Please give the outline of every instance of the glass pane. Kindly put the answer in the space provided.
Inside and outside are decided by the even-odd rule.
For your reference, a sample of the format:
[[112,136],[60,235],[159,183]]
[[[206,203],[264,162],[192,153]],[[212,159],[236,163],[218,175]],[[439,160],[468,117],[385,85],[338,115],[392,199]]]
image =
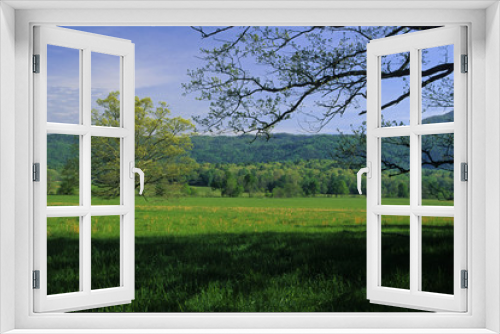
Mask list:
[[47,206],[76,206],[80,205],[79,194],[79,136],[75,135],[49,134],[47,136]]
[[438,134],[434,135],[426,135],[422,136],[422,205],[429,205],[450,206],[454,206],[454,134]]
[[80,217],[59,217],[57,218],[47,218],[47,295],[80,291],[79,278],[79,235]]
[[388,287],[406,289],[410,288],[410,216],[381,216],[381,244],[382,242],[381,257],[382,277],[381,286]]
[[99,217],[92,217],[92,231],[91,236],[92,240],[91,251],[91,289],[98,289],[116,287],[120,287],[120,216],[101,216]]
[[450,294],[454,293],[453,285],[454,281],[454,219],[446,217],[421,217],[421,224],[422,252],[422,291]]
[[381,56],[381,68],[382,72],[381,77],[381,123],[382,127],[408,125],[410,124],[410,105],[409,101],[410,87],[410,52],[404,52],[402,53]]
[[120,138],[96,137],[92,137],[91,142],[91,153],[92,167],[91,171],[92,187],[92,192],[91,205],[120,205]]
[[453,45],[448,45],[421,50],[422,62],[422,124],[454,122],[454,49]]
[[47,45],[47,121],[50,122],[76,124],[80,124],[80,50],[51,45]]
[[120,57],[100,53],[92,52],[91,57],[91,62],[92,66],[91,73],[91,78],[92,125],[119,127],[120,123]]
[[381,138],[381,197],[381,205],[410,205],[410,199],[409,191],[410,187],[410,139],[407,135],[403,137],[399,137]]

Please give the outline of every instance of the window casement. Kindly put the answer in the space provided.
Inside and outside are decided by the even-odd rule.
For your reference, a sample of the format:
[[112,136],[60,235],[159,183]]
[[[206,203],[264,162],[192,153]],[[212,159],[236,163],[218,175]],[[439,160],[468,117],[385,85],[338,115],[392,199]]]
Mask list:
[[[460,173],[462,164],[467,163],[467,133],[466,129],[467,89],[467,74],[461,63],[467,54],[465,27],[456,26],[435,29],[371,41],[367,48],[367,162],[370,169],[367,184],[367,297],[371,302],[426,310],[454,311],[463,312],[467,310],[467,291],[463,285],[462,280],[467,268],[467,184]],[[422,256],[425,246],[422,241],[423,237],[424,221],[428,217],[448,217],[453,219],[453,294],[445,294],[426,291],[423,285],[423,277]],[[454,77],[449,89],[453,118],[430,123],[423,121],[424,104],[423,99],[424,66],[423,55],[428,49],[446,47],[451,50],[454,67]],[[409,285],[406,289],[383,285],[383,225],[387,216],[406,217],[409,221]],[[409,61],[409,110],[400,109],[408,118],[399,123],[384,121],[382,108],[383,102],[382,75],[381,58],[404,53],[404,59]],[[449,169],[453,171],[454,206],[426,205],[423,195],[423,188],[430,185],[423,183],[423,165],[433,165],[429,159],[443,160],[443,157],[430,156],[433,148],[425,146],[440,145],[440,141],[448,152],[446,158]],[[404,205],[386,205],[381,191],[382,185],[381,171],[388,162],[382,160],[391,147],[405,147],[397,152],[399,161],[406,160],[405,170],[409,170],[409,202]]]
[[[34,312],[70,311],[128,303],[134,298],[134,232],[135,202],[134,185],[134,134],[135,128],[134,109],[134,45],[130,41],[60,28],[39,26],[34,28],[34,97],[35,105],[34,148],[34,162],[39,165],[39,176],[34,184],[34,273],[37,277],[36,287],[33,291],[34,297]],[[56,217],[72,218],[78,220],[79,252],[77,261],[79,265],[79,287],[70,292],[49,294],[48,288],[47,247],[48,228],[49,220]],[[47,138],[51,135],[73,136],[79,144],[79,174],[79,202],[71,206],[54,206],[47,202]],[[48,110],[48,47],[64,48],[76,51],[79,67],[79,105],[73,124],[57,122]],[[120,63],[120,79],[119,90],[122,96],[115,126],[95,126],[91,116],[91,89],[92,57],[95,53],[118,56]],[[119,286],[98,289],[92,288],[92,231],[93,217],[114,216],[119,219]],[[109,145],[116,144],[118,155],[118,182],[120,201],[118,205],[93,205],[91,191],[91,152],[96,144]],[[112,177],[110,172],[106,177]]]

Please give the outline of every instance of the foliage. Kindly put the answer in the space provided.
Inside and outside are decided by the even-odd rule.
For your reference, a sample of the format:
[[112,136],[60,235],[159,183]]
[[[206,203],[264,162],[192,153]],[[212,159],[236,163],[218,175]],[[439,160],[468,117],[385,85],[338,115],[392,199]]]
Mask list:
[[[143,98],[135,97],[135,148],[136,166],[145,172],[145,185],[152,184],[159,185],[156,194],[162,193],[161,187],[163,183],[171,183],[182,182],[197,164],[188,154],[192,147],[190,136],[194,130],[193,124],[189,121],[180,117],[170,117],[171,112],[165,102],[160,102],[155,108],[150,97]],[[120,146],[119,140],[114,138],[94,137],[92,141],[92,183],[98,187],[94,189],[96,195],[113,197],[119,195],[120,170],[119,166]],[[98,99],[97,103],[101,108],[92,110],[92,124],[100,126],[120,126],[120,104],[118,92],[112,92],[104,99]],[[140,186],[136,180],[136,187]]]
[[[59,188],[57,190],[57,194],[62,195],[71,195],[75,194],[75,189],[79,188],[79,162],[77,158],[70,158],[67,162],[62,171],[61,176],[61,180]],[[47,192],[49,193],[52,189],[48,186]],[[52,183],[48,177],[47,184]],[[52,174],[53,173],[48,173],[48,176]]]
[[47,134],[47,194],[53,194],[70,195],[78,193],[79,183],[79,137],[73,135]]
[[[146,192],[160,196],[177,193],[182,196],[189,195],[189,191],[181,189],[186,181],[191,186],[211,187],[229,197],[242,196],[243,192],[251,196],[295,197],[301,196],[357,194],[356,175],[356,163],[346,154],[335,159],[291,160],[307,148],[311,149],[311,155],[324,156],[331,152],[331,147],[337,143],[341,148],[341,142],[345,139],[349,140],[356,135],[330,136],[326,135],[310,136],[278,135],[267,141],[256,141],[250,144],[249,137],[219,137],[197,136],[192,138],[195,143],[192,153],[193,157],[208,156],[219,157],[215,163],[203,163],[194,166],[188,158],[188,166],[178,166],[184,175],[173,180],[168,178],[147,184]],[[424,199],[453,200],[453,167],[450,163],[453,153],[450,149],[453,135],[424,136],[423,143],[422,195]],[[402,139],[386,138],[383,142],[382,197],[387,198],[408,198],[409,189],[408,158],[408,142]],[[92,156],[102,166],[109,156],[108,150],[111,145],[115,145],[111,152],[116,151],[119,143],[105,138],[92,143],[95,147],[102,145]],[[92,173],[100,177],[94,181],[114,179],[110,175],[106,176],[107,170],[103,168]],[[220,163],[221,157],[238,163]],[[57,174],[54,178],[55,182],[61,183],[61,175]],[[276,152],[276,161],[267,161],[273,158],[272,152]],[[62,165],[55,158],[50,164]],[[257,162],[248,162],[247,157],[255,158]],[[61,146],[55,140],[51,140],[51,145]],[[285,153],[287,148],[292,152],[289,157]],[[363,151],[361,147],[358,144],[356,150]],[[110,167],[113,160],[105,163]],[[117,174],[114,180],[118,182]]]
[[[358,169],[364,167],[366,163],[366,152],[367,148],[366,141],[366,123],[363,124],[357,128],[352,128],[352,134],[345,134],[341,132],[337,138],[335,149],[331,153],[332,158],[338,162],[338,167]],[[440,169],[449,171],[453,171],[454,151],[454,134],[442,134],[440,135],[426,135],[422,136],[422,169]],[[409,173],[409,154],[410,142],[409,137],[393,137],[382,139],[382,170],[387,171],[392,170],[391,175]],[[454,112],[452,111],[443,115],[433,116],[422,119],[422,124],[430,124],[446,122],[453,122],[454,118]],[[396,126],[397,124],[386,122],[384,126]]]
[[327,194],[330,195],[336,195],[337,198],[338,196],[339,195],[344,195],[349,194],[349,190],[346,183],[344,179],[339,177],[332,174],[329,181],[327,190]]
[[[298,113],[309,116],[303,125],[313,131],[321,129],[335,117],[351,110],[362,114],[366,112],[362,106],[366,97],[366,45],[370,40],[433,28],[429,27],[385,27],[320,26],[296,27],[243,26],[218,28],[194,27],[203,38],[211,39],[219,43],[215,48],[201,50],[204,66],[189,72],[190,82],[184,85],[186,93],[197,92],[200,99],[210,101],[210,113],[195,119],[204,129],[217,132],[226,131],[268,136],[279,123]],[[430,64],[422,73],[423,78],[422,87],[426,97],[437,101],[450,95],[450,90],[442,85],[432,85],[437,81],[450,76],[453,72],[453,63],[442,63],[435,65]],[[381,79],[403,78],[409,74],[409,54],[404,54],[396,60],[389,57],[382,61]],[[408,98],[410,89],[405,86],[401,94],[381,105],[382,110],[395,105]]]
[[243,191],[244,187],[240,185],[239,186],[238,181],[232,173],[228,170],[225,171],[225,176],[223,180],[221,188],[222,193],[221,191],[222,196],[234,197],[238,197]]
[[79,136],[58,134],[47,134],[47,167],[49,170],[53,170],[60,173],[66,164],[68,160],[72,158],[76,158],[78,154]]
[[[338,163],[331,160],[315,160],[303,161],[287,161],[283,162],[228,164],[218,164],[203,163],[198,166],[187,180],[191,186],[206,187],[221,190],[223,196],[235,197],[241,196],[244,191],[256,197],[270,196],[275,197],[294,197],[324,195],[358,195],[357,185],[356,170],[337,167]],[[448,201],[453,200],[453,170],[438,169],[429,167],[422,170],[422,199],[427,200],[433,200]],[[399,169],[387,168],[382,171],[381,186],[383,200],[391,198],[409,199],[409,173],[402,173]],[[405,151],[406,147],[397,145],[389,142],[388,149],[398,153],[397,149]],[[252,178],[252,187],[249,193],[248,178]],[[445,151],[439,151],[439,147],[435,146],[441,156]],[[404,165],[400,160],[403,158],[398,158],[399,164]],[[406,156],[399,151],[400,157]],[[229,175],[230,181],[226,181]]]
[[191,138],[193,144],[193,148],[191,152],[191,157],[199,163],[209,162],[210,163],[246,163],[277,162],[320,159],[331,159],[332,149],[337,146],[340,138],[336,135],[299,135],[281,133],[275,134],[268,140],[261,138],[255,139],[252,135],[232,136],[195,136]]

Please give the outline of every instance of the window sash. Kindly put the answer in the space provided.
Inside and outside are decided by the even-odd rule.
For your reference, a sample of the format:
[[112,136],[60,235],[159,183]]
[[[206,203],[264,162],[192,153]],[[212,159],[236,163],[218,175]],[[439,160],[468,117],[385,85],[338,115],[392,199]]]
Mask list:
[[[134,233],[135,201],[134,192],[135,180],[130,178],[128,173],[129,163],[134,161],[135,94],[134,89],[134,45],[129,41],[86,33],[68,29],[41,26],[35,27],[34,46],[34,54],[40,54],[40,72],[34,75],[35,118],[34,127],[34,161],[40,162],[40,182],[34,183],[34,270],[40,270],[40,289],[33,289],[35,312],[71,311],[94,308],[105,305],[129,303],[134,297]],[[47,123],[47,45],[53,45],[80,50],[80,124]],[[79,292],[47,295],[47,217],[80,217],[79,240]],[[47,207],[47,134],[62,134],[79,136],[80,146],[79,172],[80,186],[80,206]],[[120,118],[121,126],[116,128],[91,125],[91,55],[92,51],[120,56]],[[115,288],[91,290],[91,216],[108,216],[120,215],[120,286]],[[91,139],[94,137],[120,138],[120,205],[112,206],[91,206]]]
[[[367,160],[372,166],[372,177],[367,180],[367,298],[374,303],[426,310],[439,310],[465,312],[467,308],[467,290],[460,287],[460,270],[467,270],[467,183],[460,180],[460,164],[467,161],[467,134],[466,117],[467,103],[466,74],[460,73],[461,54],[467,54],[465,39],[466,33],[465,27],[455,26],[402,35],[371,41],[367,49],[367,87],[368,93],[367,108]],[[420,124],[421,88],[421,49],[454,44],[454,123]],[[421,244],[420,221],[422,216],[454,217],[454,296],[420,291],[422,269],[421,264]],[[454,207],[443,207],[423,206],[419,203],[421,195],[421,135],[454,133]],[[381,214],[410,216],[410,290],[397,289],[381,286],[381,254],[382,250],[381,235]],[[381,127],[381,56],[400,53],[410,51],[410,125],[398,127]],[[410,205],[401,207],[381,204],[381,137],[410,136]]]

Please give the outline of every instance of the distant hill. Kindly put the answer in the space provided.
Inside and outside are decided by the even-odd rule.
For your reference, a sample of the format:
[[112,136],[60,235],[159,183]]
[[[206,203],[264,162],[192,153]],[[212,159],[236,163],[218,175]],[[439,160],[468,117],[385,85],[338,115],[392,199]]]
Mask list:
[[278,162],[317,159],[331,159],[330,155],[339,139],[338,135],[304,135],[282,134],[276,134],[268,140],[263,138],[259,138],[252,142],[255,137],[251,135],[235,136],[196,136],[192,137],[193,149],[190,156],[200,163],[206,162],[213,163],[251,163],[279,161]]
[[80,156],[79,155],[79,137],[71,135],[49,134],[47,137],[47,159],[48,169],[55,169],[61,171],[68,160],[68,159]]
[[[454,111],[450,111],[450,112],[440,115],[432,116],[425,118],[422,119],[422,123],[425,124],[439,123],[452,122],[454,121]],[[422,115],[425,116],[425,113]]]
[[[198,163],[262,163],[320,159],[332,159],[331,154],[335,149],[340,139],[339,135],[299,135],[282,133],[275,134],[268,141],[264,138],[256,138],[252,135],[232,136],[195,136],[191,137],[193,148],[190,154]],[[48,155],[48,164],[50,169],[62,169],[69,157],[78,155],[78,136],[50,135],[47,137]],[[423,119],[423,124],[449,122],[453,122],[453,111],[441,115],[428,117]]]

